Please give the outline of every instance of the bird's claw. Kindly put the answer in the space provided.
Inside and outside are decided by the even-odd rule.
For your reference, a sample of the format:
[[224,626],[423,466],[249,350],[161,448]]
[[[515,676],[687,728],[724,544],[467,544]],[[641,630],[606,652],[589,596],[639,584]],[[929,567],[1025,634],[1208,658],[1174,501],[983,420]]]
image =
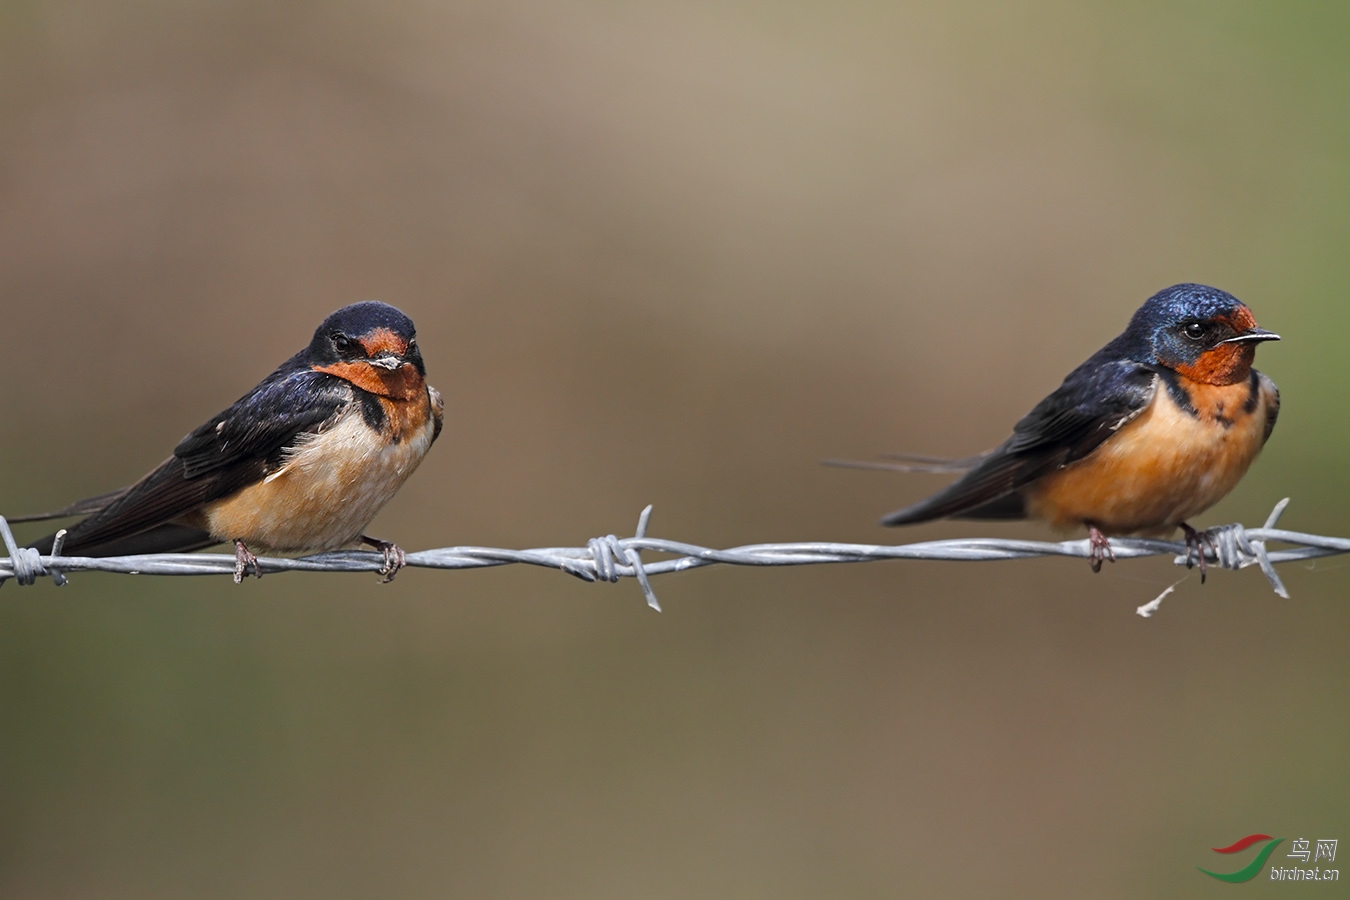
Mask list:
[[1089,559],[1091,568],[1094,573],[1100,572],[1104,560],[1108,560],[1113,563],[1116,561],[1108,540],[1104,534],[1095,526],[1089,526]]
[[381,583],[388,583],[394,580],[399,571],[406,566],[406,555],[404,550],[395,543],[372,538],[362,535],[362,541],[378,550],[383,556],[384,565],[379,571]]
[[251,567],[256,578],[262,578],[261,568],[256,556],[250,552],[242,541],[236,539],[235,543],[236,557],[236,564],[233,578],[236,584],[241,584],[247,569]]
[[[1205,549],[1206,544],[1218,559],[1218,546],[1213,536],[1207,531],[1198,531],[1183,521],[1180,525],[1183,531],[1186,548],[1186,565],[1188,569],[1198,564],[1201,584],[1205,584],[1207,563]],[[1191,562],[1194,553],[1195,563]]]

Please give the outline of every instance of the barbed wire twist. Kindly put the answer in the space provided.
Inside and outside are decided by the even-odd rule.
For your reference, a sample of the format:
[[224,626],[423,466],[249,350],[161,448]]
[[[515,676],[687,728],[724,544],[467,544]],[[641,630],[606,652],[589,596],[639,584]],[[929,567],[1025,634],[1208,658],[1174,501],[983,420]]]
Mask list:
[[[438,569],[467,569],[519,564],[558,569],[585,581],[617,582],[622,578],[635,577],[650,608],[661,611],[650,577],[711,565],[786,566],[898,560],[993,561],[1055,556],[1089,558],[1091,551],[1088,540],[1049,542],[989,538],[941,540],[898,545],[879,545],[827,542],[764,543],[721,549],[645,536],[653,507],[642,510],[633,538],[619,538],[612,534],[590,540],[585,547],[519,550],[466,546],[407,552],[407,566]],[[35,549],[19,547],[4,517],[0,517],[0,533],[10,558],[0,560],[0,587],[11,578],[21,585],[33,585],[39,577],[49,577],[59,586],[67,583],[66,573],[91,571],[144,575],[235,575],[235,554],[159,554],[98,558],[61,556],[64,533],[59,533],[51,555],[42,557]],[[1350,553],[1350,539],[1276,529],[1276,524],[1290,502],[1286,497],[1276,505],[1262,527],[1249,529],[1238,523],[1207,530],[1212,543],[1200,543],[1207,562],[1229,570],[1258,565],[1276,593],[1287,600],[1290,596],[1274,567],[1278,563]],[[350,550],[293,558],[258,558],[260,572],[379,572],[386,566],[381,553]],[[1137,538],[1111,538],[1111,544],[1116,560],[1174,554],[1176,564],[1190,566],[1197,560],[1183,542]],[[1136,611],[1147,618],[1172,588]],[[668,554],[675,558],[644,562],[639,554],[645,551]],[[1265,544],[1271,540],[1295,546],[1269,552]]]

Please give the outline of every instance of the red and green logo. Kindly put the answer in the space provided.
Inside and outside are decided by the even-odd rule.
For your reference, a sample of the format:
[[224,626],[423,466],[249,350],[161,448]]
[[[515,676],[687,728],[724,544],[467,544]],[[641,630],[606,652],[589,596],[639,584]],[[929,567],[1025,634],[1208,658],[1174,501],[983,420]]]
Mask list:
[[1216,879],[1231,883],[1239,883],[1251,880],[1258,874],[1277,845],[1284,839],[1271,837],[1265,834],[1251,834],[1226,847],[1220,848],[1212,848],[1215,852],[1227,854],[1240,853],[1255,844],[1263,841],[1267,842],[1249,864],[1235,872],[1227,873],[1214,872],[1197,866],[1200,871]]

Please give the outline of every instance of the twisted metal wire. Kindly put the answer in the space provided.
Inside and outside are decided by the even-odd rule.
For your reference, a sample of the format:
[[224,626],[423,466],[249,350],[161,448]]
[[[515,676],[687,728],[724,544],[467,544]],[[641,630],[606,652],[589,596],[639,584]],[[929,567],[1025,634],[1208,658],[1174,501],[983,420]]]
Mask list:
[[[720,550],[683,542],[646,537],[652,506],[644,508],[633,537],[620,539],[613,534],[590,540],[585,547],[520,550],[463,546],[406,553],[407,566],[440,569],[463,569],[522,564],[561,570],[585,581],[616,582],[625,577],[636,578],[650,608],[662,609],[648,579],[653,576],[710,565],[781,566],[905,559],[963,561],[989,561],[1051,556],[1090,558],[1091,550],[1088,540],[1049,542],[984,538],[944,540],[898,545],[876,545],[827,542],[761,543]],[[0,516],[0,533],[10,558],[0,558],[0,587],[10,577],[22,585],[31,585],[40,577],[51,577],[58,586],[66,583],[66,573],[93,571],[148,575],[234,575],[237,561],[233,554],[160,554],[99,558],[61,556],[62,532],[49,557],[18,546],[7,522]],[[1238,523],[1209,530],[1200,550],[1208,564],[1234,570],[1258,564],[1278,596],[1290,597],[1273,565],[1284,562],[1350,553],[1350,539],[1276,529],[1275,525],[1290,501],[1287,497],[1276,505],[1262,528],[1249,529]],[[385,564],[381,553],[362,551],[337,551],[296,558],[258,558],[259,572],[380,572]],[[1184,543],[1140,538],[1113,538],[1110,545],[1117,559],[1173,555],[1177,565],[1191,566],[1197,559]],[[1137,611],[1150,616],[1171,589]],[[674,558],[643,562],[642,551],[671,554]],[[1287,549],[1268,551],[1266,545],[1270,540],[1295,545]]]

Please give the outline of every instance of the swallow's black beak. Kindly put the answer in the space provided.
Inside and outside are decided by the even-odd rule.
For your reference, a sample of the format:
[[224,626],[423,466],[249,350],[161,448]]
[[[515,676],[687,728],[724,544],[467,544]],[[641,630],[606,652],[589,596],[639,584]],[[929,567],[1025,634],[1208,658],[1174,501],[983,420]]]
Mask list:
[[1220,344],[1252,343],[1282,340],[1278,334],[1259,328],[1253,328],[1233,337],[1220,342]]

